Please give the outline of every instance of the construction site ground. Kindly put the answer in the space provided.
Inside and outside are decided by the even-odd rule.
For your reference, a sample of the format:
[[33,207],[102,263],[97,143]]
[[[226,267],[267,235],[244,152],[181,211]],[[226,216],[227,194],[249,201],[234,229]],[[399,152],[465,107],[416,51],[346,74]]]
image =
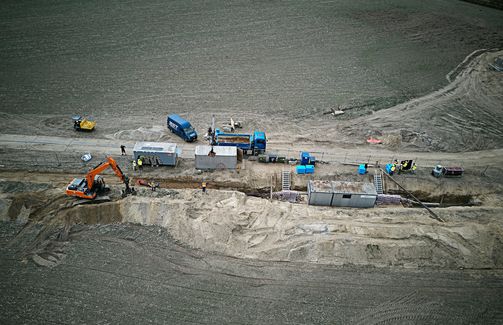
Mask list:
[[[503,12],[459,1],[385,2],[300,1],[295,3],[214,2],[130,3],[126,7],[112,1],[100,8],[74,3],[37,5],[21,3],[3,4],[0,58],[6,64],[0,77],[0,261],[1,277],[0,323],[90,323],[107,324],[114,323],[379,324],[502,324],[503,318],[503,74],[488,68],[495,58],[502,57]],[[218,127],[232,119],[243,123],[243,132],[265,130],[268,151],[297,159],[301,151],[310,151],[319,161],[314,175],[294,175],[294,166],[245,160],[234,170],[197,171],[194,167],[194,151],[214,116]],[[399,174],[392,177],[421,201],[430,203],[442,222],[418,205],[388,205],[365,209],[309,206],[305,193],[308,179],[371,182],[376,168],[394,160],[414,159],[418,166],[416,174]],[[122,183],[110,171],[103,174],[111,189],[109,202],[80,204],[63,190],[74,177],[81,177],[110,154],[129,177],[138,194],[121,198]],[[132,171],[132,149],[136,141],[176,142],[182,152],[176,167],[145,167],[140,171]],[[166,114],[177,113],[191,121],[201,136],[197,143],[185,143],[166,129]],[[293,203],[270,199],[270,191],[280,191],[282,170],[292,170],[292,189],[301,192],[301,201]],[[433,178],[429,172],[436,165],[462,166],[466,171],[462,178]],[[92,133],[74,132],[71,115],[92,115],[98,124]],[[412,198],[385,176],[385,192]],[[160,184],[156,191],[136,184],[141,179]],[[369,163],[368,175],[356,175],[359,163]],[[376,146],[365,141],[371,136],[384,142]],[[330,115],[331,108],[345,111],[341,116]],[[86,152],[94,157],[87,163],[80,159]],[[127,156],[120,156],[120,145],[126,145]],[[200,191],[203,180],[208,184],[207,194]]]

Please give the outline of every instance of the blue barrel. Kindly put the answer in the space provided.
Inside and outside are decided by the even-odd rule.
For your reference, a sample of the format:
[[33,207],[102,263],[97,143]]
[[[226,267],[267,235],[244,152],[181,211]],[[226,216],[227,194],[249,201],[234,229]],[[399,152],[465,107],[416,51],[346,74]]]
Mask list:
[[364,166],[364,164],[360,164],[358,168],[358,174],[362,175],[366,174],[365,164]]
[[305,168],[305,173],[308,174],[314,174],[314,165],[306,165]]
[[296,168],[296,173],[299,174],[305,174],[306,172],[306,167],[302,165],[297,165]]
[[392,173],[391,172],[391,170],[392,164],[388,163],[390,164],[386,164],[385,169],[388,174]]

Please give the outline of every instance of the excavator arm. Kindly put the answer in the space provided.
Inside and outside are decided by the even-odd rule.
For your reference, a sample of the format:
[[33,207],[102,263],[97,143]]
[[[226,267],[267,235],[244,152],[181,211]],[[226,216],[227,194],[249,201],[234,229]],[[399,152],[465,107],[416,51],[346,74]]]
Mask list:
[[[111,157],[107,157],[105,162],[101,163],[86,174],[85,180],[83,179],[76,178],[67,186],[66,193],[70,196],[74,196],[86,199],[94,199],[96,196],[99,189],[95,183],[95,179],[96,179],[99,173],[110,167],[114,172],[121,180],[125,185],[125,191],[123,191],[123,196],[130,194],[135,194],[134,189],[129,188],[129,179],[122,171],[115,160]],[[101,181],[100,184],[104,185]]]
[[109,157],[107,157],[108,162],[109,162],[111,167],[115,173],[121,180],[125,185],[126,187],[126,192],[128,195],[131,191],[129,187],[129,179],[122,171],[113,158]]
[[90,171],[86,176],[87,185],[89,190],[93,190],[92,189],[94,185],[94,180],[96,176],[97,175],[109,167],[111,167],[117,176],[125,183],[127,188],[129,184],[127,176],[125,175],[117,164],[117,162],[111,157],[106,157],[107,161],[104,162],[100,164]]

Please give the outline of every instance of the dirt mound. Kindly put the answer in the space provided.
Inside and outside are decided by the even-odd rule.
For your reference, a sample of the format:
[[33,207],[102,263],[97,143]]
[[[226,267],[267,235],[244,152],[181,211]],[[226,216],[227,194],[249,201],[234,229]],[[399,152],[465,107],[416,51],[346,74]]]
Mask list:
[[131,197],[119,203],[123,221],[151,225],[159,225],[168,229],[175,239],[192,247],[237,257],[267,260],[302,261],[342,265],[349,264],[382,266],[395,265],[410,267],[425,266],[479,268],[501,267],[503,262],[502,223],[495,216],[501,213],[501,208],[480,208],[468,209],[450,208],[442,210],[442,216],[448,222],[440,224],[429,218],[423,210],[400,208],[373,209],[367,210],[323,208],[269,201],[230,191],[213,191],[208,195],[189,190],[184,190],[172,198],[157,198]]
[[10,245],[30,237],[35,237],[22,253],[39,265],[54,266],[64,257],[65,242],[76,225],[127,223],[163,226],[179,242],[194,248],[241,258],[250,258],[264,260],[296,261],[340,265],[352,264],[357,265],[418,267],[423,266],[477,268],[497,268],[503,266],[503,222],[497,216],[503,213],[503,207],[455,207],[445,208],[437,211],[446,222],[440,223],[430,218],[425,210],[412,208],[337,209],[274,201],[248,196],[241,192],[210,189],[208,194],[203,194],[200,190],[186,189],[153,191],[139,187],[137,195],[105,203],[73,206],[74,200],[57,191],[21,193],[3,201],[0,214],[23,225],[22,229]]
[[455,152],[499,148],[503,147],[503,112],[500,108],[503,104],[503,75],[489,68],[488,63],[493,61],[495,57],[501,56],[503,51],[487,51],[479,55],[471,56],[451,72],[448,76],[456,75],[455,79],[447,86],[426,96],[415,99],[388,109],[379,111],[369,117],[362,117],[352,120],[350,125],[346,124],[342,129],[346,135],[361,138],[375,134],[380,134],[388,140],[384,143],[394,149],[417,150],[450,151]]

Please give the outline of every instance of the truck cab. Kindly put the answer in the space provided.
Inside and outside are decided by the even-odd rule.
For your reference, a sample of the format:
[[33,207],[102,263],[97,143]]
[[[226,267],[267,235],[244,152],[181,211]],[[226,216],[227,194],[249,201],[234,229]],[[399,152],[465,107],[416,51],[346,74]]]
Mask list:
[[265,152],[266,150],[266,137],[265,132],[260,131],[256,131],[255,130],[253,139],[254,143],[254,154],[261,154]]
[[190,123],[176,114],[172,114],[167,116],[167,127],[171,132],[176,134],[180,137],[187,142],[192,142],[197,140],[197,133]]

